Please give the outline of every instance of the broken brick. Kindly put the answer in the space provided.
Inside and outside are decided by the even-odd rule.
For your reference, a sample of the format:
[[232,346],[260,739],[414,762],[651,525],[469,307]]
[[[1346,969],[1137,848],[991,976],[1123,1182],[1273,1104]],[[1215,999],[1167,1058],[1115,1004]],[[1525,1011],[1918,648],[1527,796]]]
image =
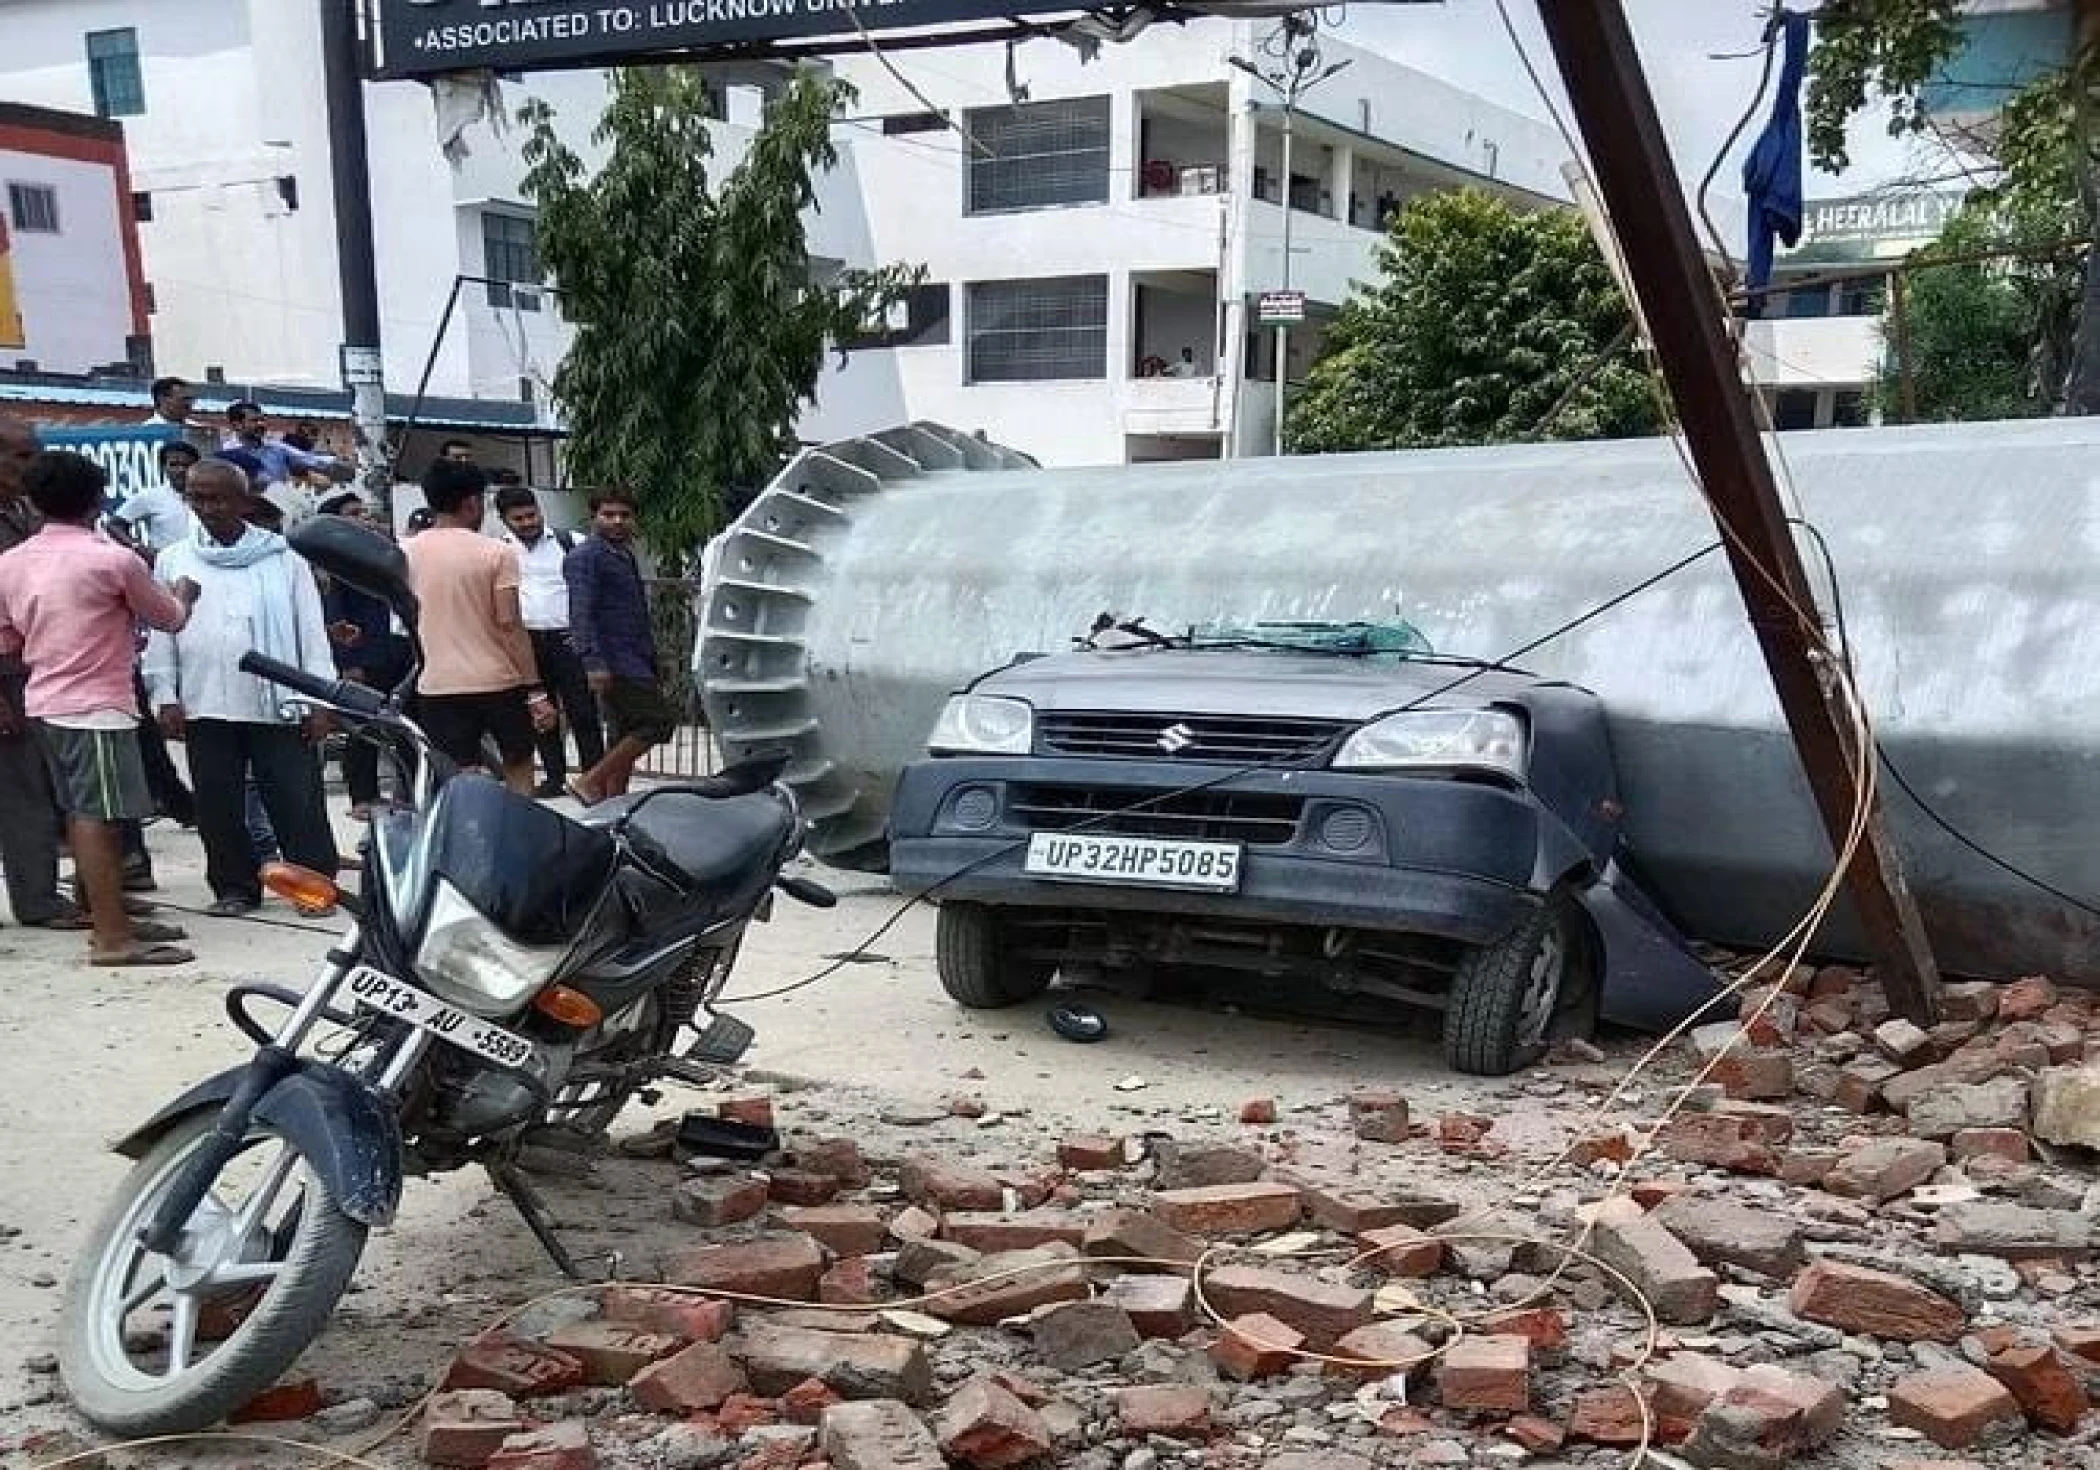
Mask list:
[[1399,1093],[1385,1089],[1367,1089],[1352,1094],[1347,1101],[1353,1131],[1358,1138],[1368,1141],[1390,1144],[1406,1143],[1410,1134],[1409,1108],[1406,1099]]
[[1440,1147],[1448,1152],[1464,1152],[1479,1146],[1494,1127],[1494,1120],[1483,1116],[1464,1113],[1451,1113],[1440,1116],[1437,1125],[1437,1138]]
[[1642,1400],[1624,1385],[1611,1385],[1577,1394],[1566,1430],[1567,1438],[1608,1446],[1627,1446],[1641,1444],[1648,1433]]
[[1780,1179],[1786,1183],[1803,1187],[1820,1187],[1842,1159],[1839,1151],[1828,1149],[1794,1149],[1788,1151],[1781,1160]]
[[1566,1441],[1566,1434],[1561,1427],[1548,1420],[1529,1415],[1519,1415],[1508,1421],[1502,1431],[1527,1452],[1534,1455],[1551,1453],[1560,1449]]
[[317,1381],[309,1378],[280,1383],[264,1390],[227,1415],[228,1424],[288,1422],[309,1418],[323,1409],[324,1404]]
[[953,1460],[977,1470],[1007,1470],[1047,1456],[1054,1447],[1054,1438],[1040,1415],[1005,1388],[987,1377],[971,1378],[952,1395],[938,1417],[936,1431],[940,1448]]
[[671,1336],[685,1342],[718,1341],[725,1336],[735,1320],[734,1304],[665,1288],[617,1285],[606,1288],[600,1297],[600,1313],[606,1320],[627,1323],[649,1332]]
[[1630,1199],[1614,1198],[1598,1207],[1590,1249],[1599,1260],[1625,1277],[1665,1324],[1693,1324],[1709,1320],[1718,1306],[1719,1280],[1712,1271],[1701,1265],[1690,1249]]
[[1086,1238],[1089,1222],[1064,1210],[1042,1209],[1013,1215],[973,1212],[953,1212],[942,1218],[941,1237],[983,1252],[1028,1249],[1058,1241],[1078,1248]]
[[724,1436],[739,1437],[754,1427],[776,1424],[779,1418],[778,1400],[757,1397],[747,1394],[732,1394],[712,1416]]
[[1398,1375],[1414,1378],[1425,1374],[1436,1355],[1435,1349],[1421,1338],[1394,1323],[1375,1322],[1345,1334],[1334,1343],[1325,1371],[1378,1379]]
[[1192,1267],[1202,1254],[1202,1243],[1168,1225],[1156,1215],[1139,1209],[1114,1209],[1092,1221],[1081,1247],[1087,1256],[1121,1261],[1124,1269],[1171,1270],[1184,1266]]
[[1426,1228],[1457,1217],[1464,1209],[1457,1201],[1416,1187],[1402,1186],[1375,1189],[1279,1171],[1274,1177],[1299,1188],[1304,1196],[1307,1212],[1315,1223],[1340,1233],[1353,1235],[1393,1225]]
[[1003,1208],[1005,1200],[1004,1187],[996,1177],[987,1171],[928,1156],[915,1156],[904,1161],[899,1174],[899,1183],[904,1195],[914,1203],[938,1211],[997,1211]]
[[1904,1075],[1902,1069],[1880,1057],[1860,1057],[1841,1069],[1838,1086],[1832,1099],[1837,1106],[1854,1113],[1864,1115],[1872,1112],[1883,1100],[1886,1086]]
[[2021,1408],[2010,1391],[1994,1377],[1965,1363],[1949,1362],[1945,1365],[1899,1378],[1888,1390],[1888,1416],[1892,1425],[1916,1431],[1944,1449],[1964,1449],[1979,1443],[1995,1429],[2014,1426],[2022,1422]]
[[1940,1013],[1946,1021],[1988,1022],[1996,1016],[1999,1002],[1999,987],[1987,981],[1945,982],[1940,988]]
[[1196,1318],[1192,1283],[1184,1277],[1165,1274],[1125,1274],[1110,1279],[1104,1286],[1103,1297],[1123,1310],[1142,1338],[1177,1339],[1191,1328]]
[[[937,1236],[940,1222],[938,1216],[916,1205],[908,1205],[889,1220],[888,1237],[900,1242],[931,1239]],[[825,1208],[854,1208],[833,1206]]]
[[2019,1077],[2006,1077],[1975,1084],[1952,1084],[1932,1089],[1910,1101],[1905,1114],[1910,1131],[1918,1137],[1944,1140],[1968,1128],[2024,1128],[2028,1121],[2028,1083]]
[[1906,1342],[1929,1341],[1953,1342],[1961,1335],[1967,1316],[1957,1303],[1931,1289],[1897,1275],[1824,1259],[1810,1266],[1797,1277],[1789,1293],[1789,1307],[1798,1317],[1851,1332]]
[[510,1436],[526,1428],[510,1396],[492,1389],[470,1388],[440,1391],[432,1395],[424,1408],[418,1432],[418,1451],[422,1459],[432,1465],[454,1467],[484,1466]]
[[821,1450],[834,1470],[947,1470],[937,1440],[907,1405],[894,1401],[877,1400],[836,1404],[825,1410],[821,1424]]
[[1737,1047],[1712,1062],[1705,1073],[1708,1080],[1722,1087],[1727,1096],[1733,1099],[1761,1100],[1782,1099],[1791,1095],[1793,1088],[1793,1063],[1790,1053],[1780,1050]]
[[872,1254],[882,1249],[891,1228],[880,1209],[869,1205],[843,1204],[792,1206],[780,1212],[781,1221],[793,1230],[809,1236],[833,1254],[844,1257]]
[[771,1129],[776,1125],[771,1099],[763,1095],[721,1100],[717,1104],[716,1113],[719,1118],[753,1127]]
[[1124,1146],[1121,1140],[1106,1135],[1088,1134],[1068,1137],[1061,1142],[1058,1149],[1058,1164],[1067,1169],[1086,1172],[1122,1168],[1125,1162]]
[[1568,1339],[1568,1320],[1563,1312],[1554,1307],[1534,1306],[1517,1308],[1490,1313],[1479,1320],[1479,1330],[1490,1335],[1523,1337],[1530,1343],[1535,1361],[1548,1365],[1558,1362],[1565,1351]]
[[964,1325],[993,1325],[1009,1317],[1020,1316],[1051,1302],[1082,1299],[1090,1295],[1083,1260],[1069,1245],[1057,1243],[1025,1251],[1000,1253],[935,1272],[925,1283],[931,1294],[923,1309],[935,1316]]
[[488,1463],[489,1470],[595,1470],[597,1461],[589,1441],[587,1427],[580,1422],[564,1421],[527,1428],[510,1436]]
[[840,1181],[832,1174],[802,1169],[778,1169],[771,1173],[767,1187],[769,1199],[783,1205],[810,1207],[826,1205],[835,1199],[840,1189]]
[[1757,1365],[1743,1372],[1732,1386],[1708,1406],[1686,1446],[1686,1458],[1698,1464],[1754,1467],[1758,1470],[1779,1470],[1798,1456],[1829,1442],[1843,1424],[1845,1397],[1834,1384],[1768,1365]]
[[1835,1035],[1848,1031],[1853,1024],[1854,1010],[1850,1000],[1840,997],[1828,997],[1812,1001],[1803,1008],[1802,1017],[1811,1028],[1826,1035]]
[[1255,1182],[1159,1191],[1152,1196],[1152,1208],[1169,1227],[1200,1236],[1250,1234],[1286,1229],[1297,1223],[1303,1206],[1299,1190],[1285,1183]]
[[678,1185],[672,1196],[672,1212],[675,1219],[702,1227],[717,1228],[753,1218],[764,1209],[769,1197],[765,1181],[745,1176],[709,1176],[687,1179]]
[[545,1345],[582,1363],[585,1383],[603,1386],[623,1385],[644,1367],[679,1350],[680,1340],[673,1336],[649,1332],[634,1325],[612,1321],[596,1320],[571,1323],[547,1335]]
[[1657,1436],[1665,1443],[1680,1443],[1691,1434],[1709,1406],[1738,1386],[1743,1371],[1719,1360],[1692,1353],[1677,1353],[1651,1361],[1644,1369],[1650,1406],[1657,1422]]
[[1393,1277],[1415,1279],[1432,1276],[1442,1267],[1446,1248],[1445,1241],[1407,1225],[1398,1224],[1358,1233],[1357,1241],[1362,1250],[1357,1263]]
[[1651,1216],[1706,1266],[1731,1265],[1772,1277],[1790,1277],[1804,1262],[1803,1232],[1786,1212],[1752,1208],[1727,1199],[1685,1194],[1675,1198],[1656,1209]]
[[2058,1433],[2068,1433],[2076,1428],[2091,1405],[2082,1366],[2076,1367],[2051,1343],[2015,1344],[1991,1355],[1987,1371],[2008,1389],[2030,1421],[2040,1427]]
[[1945,1147],[1929,1140],[1906,1138],[1884,1138],[1844,1151],[1841,1160],[1826,1176],[1821,1187],[1831,1194],[1883,1203],[1925,1183],[1947,1162]]
[[827,1175],[835,1179],[841,1189],[856,1190],[865,1188],[872,1182],[873,1174],[857,1142],[851,1138],[831,1137],[795,1146],[792,1155],[796,1167],[805,1171]]
[[1206,1140],[1184,1141],[1162,1136],[1152,1140],[1157,1169],[1155,1184],[1160,1190],[1178,1190],[1253,1183],[1263,1177],[1267,1163],[1259,1149],[1240,1144]]
[[1457,1339],[1439,1361],[1437,1372],[1438,1391],[1444,1408],[1461,1411],[1517,1414],[1529,1411],[1531,1399],[1529,1343],[1522,1337],[1471,1335]]
[[1264,1313],[1248,1313],[1232,1317],[1223,1324],[1219,1336],[1210,1349],[1210,1357],[1220,1370],[1233,1378],[1248,1380],[1284,1374],[1298,1359],[1298,1350],[1305,1346],[1305,1336],[1279,1320]]
[[1877,1049],[1890,1061],[1900,1066],[1911,1066],[1930,1059],[1933,1043],[1931,1035],[1923,1028],[1905,1018],[1897,1017],[1884,1022],[1874,1028],[1873,1039]]
[[2002,1158],[2015,1163],[2026,1163],[2032,1154],[2029,1136],[2023,1129],[2008,1127],[1965,1128],[1953,1134],[1950,1145],[1953,1158],[1962,1161],[1988,1156]]
[[1154,1434],[1185,1440],[1206,1437],[1211,1429],[1209,1392],[1202,1387],[1182,1385],[1147,1385],[1117,1390],[1114,1396],[1119,1424],[1126,1436],[1141,1437]]
[[2086,1363],[2100,1365],[2100,1327],[2088,1326],[2062,1326],[2055,1328],[2052,1335],[2059,1346],[2066,1352]]
[[2091,1252],[2094,1232],[2092,1222],[2080,1211],[2039,1209],[1998,1201],[1977,1200],[1950,1204],[1940,1211],[1934,1223],[1934,1241],[1940,1250],[1952,1253],[1991,1255],[2015,1261],[2032,1260],[2057,1261],[2082,1258]]
[[1138,1346],[1142,1339],[1128,1316],[1118,1305],[1103,1298],[1054,1303],[1031,1313],[1030,1328],[1038,1358],[1059,1371],[1072,1372],[1120,1357]]
[[713,1342],[696,1342],[672,1355],[642,1368],[629,1382],[629,1389],[640,1404],[656,1412],[689,1414],[718,1407],[731,1394],[746,1391],[749,1385],[743,1370],[723,1347]]
[[818,1426],[828,1408],[845,1401],[843,1396],[820,1379],[807,1379],[780,1395],[779,1402],[782,1417],[786,1423],[801,1426]]
[[746,1242],[708,1246],[676,1253],[669,1259],[668,1278],[671,1283],[737,1295],[811,1302],[826,1265],[823,1250],[811,1236],[798,1234],[762,1237]]
[[2000,1022],[2009,1023],[2036,1019],[2059,1003],[2059,991],[2054,982],[2045,977],[2037,976],[2018,980],[2002,987],[1998,992],[1996,1017]]
[[1276,1101],[1270,1097],[1255,1097],[1243,1102],[1239,1110],[1239,1120],[1243,1125],[1264,1126],[1275,1124],[1277,1117]]
[[933,1380],[923,1345],[912,1339],[885,1334],[848,1334],[779,1326],[761,1321],[727,1344],[741,1363],[753,1389],[762,1394],[781,1394],[810,1378],[821,1381],[847,1399],[891,1399],[922,1405],[931,1399]]
[[817,1296],[819,1302],[830,1305],[849,1306],[873,1305],[881,1299],[869,1258],[864,1255],[839,1260],[820,1277]]
[[1324,1350],[1344,1334],[1373,1320],[1373,1294],[1353,1287],[1334,1285],[1312,1277],[1266,1268],[1226,1265],[1208,1273],[1203,1282],[1205,1297],[1224,1317],[1266,1312],[1304,1334],[1314,1348]]
[[1754,1119],[1735,1114],[1682,1112],[1671,1118],[1664,1126],[1661,1137],[1662,1152],[1680,1162],[1701,1164],[1743,1173],[1777,1175],[1780,1163],[1762,1125]]
[[584,1365],[571,1355],[497,1331],[481,1336],[462,1347],[448,1370],[442,1386],[447,1389],[493,1389],[514,1398],[555,1394],[583,1385]]

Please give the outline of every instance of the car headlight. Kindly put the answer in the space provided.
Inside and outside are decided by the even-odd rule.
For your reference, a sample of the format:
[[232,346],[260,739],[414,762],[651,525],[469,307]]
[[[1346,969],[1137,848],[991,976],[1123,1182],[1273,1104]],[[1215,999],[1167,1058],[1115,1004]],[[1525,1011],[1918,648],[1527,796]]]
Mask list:
[[936,754],[1028,754],[1033,746],[1033,707],[1021,699],[965,693],[949,698],[927,740],[928,750]]
[[1497,710],[1424,710],[1398,713],[1368,724],[1351,735],[1331,762],[1335,769],[1366,770],[1431,769],[1490,770],[1521,779],[1529,753],[1525,725],[1517,715]]
[[481,1015],[504,1015],[516,1010],[554,978],[567,957],[569,946],[544,947],[520,944],[508,938],[445,879],[436,882],[414,967],[431,990],[459,1007]]

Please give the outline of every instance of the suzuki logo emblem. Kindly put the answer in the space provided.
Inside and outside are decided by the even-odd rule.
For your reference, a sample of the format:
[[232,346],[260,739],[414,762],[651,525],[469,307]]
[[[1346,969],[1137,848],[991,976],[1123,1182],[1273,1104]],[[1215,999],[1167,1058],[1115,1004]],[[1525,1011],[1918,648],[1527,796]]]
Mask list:
[[1177,723],[1164,729],[1156,739],[1156,743],[1162,751],[1170,755],[1179,754],[1196,743],[1196,733],[1185,724]]

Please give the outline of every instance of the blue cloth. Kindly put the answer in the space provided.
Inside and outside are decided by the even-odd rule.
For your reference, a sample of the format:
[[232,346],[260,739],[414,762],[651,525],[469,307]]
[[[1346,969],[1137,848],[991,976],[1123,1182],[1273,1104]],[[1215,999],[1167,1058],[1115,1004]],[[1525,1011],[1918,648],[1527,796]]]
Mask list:
[[633,553],[593,535],[582,542],[564,559],[563,574],[569,588],[569,637],[587,670],[605,670],[617,677],[654,682],[657,678],[656,655],[644,581]]
[[[1742,179],[1749,207],[1748,285],[1753,292],[1767,286],[1771,277],[1775,239],[1791,247],[1799,240],[1803,219],[1803,129],[1800,94],[1809,44],[1811,21],[1806,14],[1785,11],[1780,18],[1784,50],[1783,67],[1771,115],[1744,162]],[[1762,297],[1751,296],[1747,315],[1762,316]]]
[[221,457],[231,459],[233,451],[239,451],[260,466],[260,479],[265,486],[286,482],[296,474],[310,471],[329,472],[341,467],[344,462],[334,456],[304,451],[280,441],[266,441],[256,446],[232,437],[222,446]]
[[383,600],[332,580],[323,595],[324,613],[329,624],[349,623],[358,629],[358,637],[353,645],[333,645],[334,657],[339,673],[354,669],[363,671],[375,684],[390,687],[408,670],[412,651],[406,637],[394,631],[391,611]]

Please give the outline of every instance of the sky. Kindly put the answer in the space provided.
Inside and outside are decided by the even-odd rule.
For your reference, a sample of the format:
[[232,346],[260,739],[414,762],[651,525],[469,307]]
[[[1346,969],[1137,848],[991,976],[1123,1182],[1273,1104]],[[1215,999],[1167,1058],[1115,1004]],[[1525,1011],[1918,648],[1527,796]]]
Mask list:
[[[1681,176],[1696,182],[1758,89],[1763,0],[1625,0],[1630,22]],[[1359,2],[1348,5],[1334,34],[1520,112],[1547,121],[1544,107],[1515,53],[1492,0],[1448,0],[1431,4]],[[1850,135],[1851,167],[1840,177],[1812,171],[1803,182],[1809,199],[1869,192],[1899,180],[1932,178],[1952,171],[1952,160],[1936,142],[1887,137],[1882,113],[1871,105],[1854,119]],[[1553,91],[1555,105],[1568,113],[1534,0],[1506,0],[1525,48]],[[1716,187],[1740,194],[1740,157],[1765,121],[1763,107],[1734,149]],[[1745,57],[1715,60],[1716,53],[1747,53]]]

